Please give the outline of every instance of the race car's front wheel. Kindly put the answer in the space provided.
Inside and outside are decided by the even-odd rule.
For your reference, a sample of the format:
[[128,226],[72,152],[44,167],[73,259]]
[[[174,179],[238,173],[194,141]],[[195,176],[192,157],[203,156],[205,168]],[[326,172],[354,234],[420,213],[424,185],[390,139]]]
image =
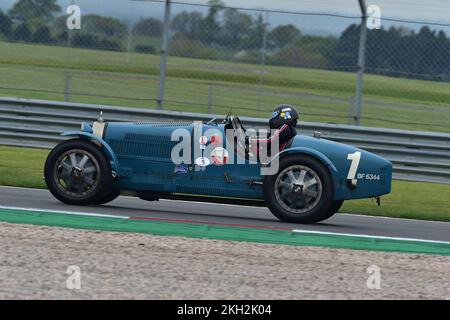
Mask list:
[[319,161],[311,157],[299,155],[282,158],[279,163],[279,169],[277,174],[265,177],[263,189],[264,198],[271,212],[282,221],[300,223],[313,223],[321,221],[329,217],[329,213],[332,208],[333,202],[333,194],[334,190],[331,176],[326,167]]
[[80,139],[74,139],[65,141],[56,146],[50,153],[46,161],[44,171],[46,184],[51,193],[59,200],[64,203],[74,205],[87,205],[97,203],[102,199],[110,194],[112,189],[112,180],[110,164],[107,157],[100,148],[91,142]]

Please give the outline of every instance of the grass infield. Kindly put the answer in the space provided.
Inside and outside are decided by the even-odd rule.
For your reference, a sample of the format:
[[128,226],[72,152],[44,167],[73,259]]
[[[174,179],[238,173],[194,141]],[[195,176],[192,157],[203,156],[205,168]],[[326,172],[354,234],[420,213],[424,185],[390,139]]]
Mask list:
[[[274,106],[280,103],[288,103],[298,106],[303,121],[342,123],[347,124],[351,99],[355,94],[355,74],[350,72],[249,64],[223,61],[174,57],[168,59],[165,89],[165,110],[226,114],[232,106],[240,116],[264,117],[269,115]],[[0,96],[6,96],[64,101],[65,74],[71,74],[71,101],[95,104],[118,105],[146,108],[155,108],[158,89],[159,55],[103,51],[99,50],[73,49],[68,63],[66,47],[0,42]],[[364,99],[361,125],[416,130],[450,132],[450,83],[407,79],[366,74],[364,80]],[[208,110],[209,90],[211,90],[213,108]]]

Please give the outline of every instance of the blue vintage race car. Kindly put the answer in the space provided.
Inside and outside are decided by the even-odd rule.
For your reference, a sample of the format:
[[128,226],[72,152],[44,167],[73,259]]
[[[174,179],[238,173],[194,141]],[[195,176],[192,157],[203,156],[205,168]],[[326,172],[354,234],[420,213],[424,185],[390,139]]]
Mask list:
[[67,132],[62,135],[72,138],[59,144],[50,152],[45,165],[45,180],[50,191],[56,198],[65,203],[79,205],[102,204],[112,201],[123,191],[132,192],[143,200],[154,201],[162,198],[267,206],[276,217],[283,221],[303,223],[312,223],[324,220],[336,213],[345,200],[376,197],[389,193],[391,189],[392,163],[378,156],[352,146],[338,143],[315,136],[298,135],[274,152],[264,161],[254,158],[248,147],[247,133],[238,117],[228,115],[222,122],[214,119],[206,123],[154,123],[106,122],[100,119],[92,124],[83,123],[80,131]]

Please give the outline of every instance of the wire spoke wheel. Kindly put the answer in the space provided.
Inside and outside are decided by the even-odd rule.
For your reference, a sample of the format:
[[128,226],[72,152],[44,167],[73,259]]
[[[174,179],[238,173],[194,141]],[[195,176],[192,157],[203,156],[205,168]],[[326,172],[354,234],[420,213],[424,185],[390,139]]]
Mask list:
[[107,155],[99,146],[90,141],[83,139],[70,139],[62,142],[53,148],[49,154],[45,163],[44,170],[44,175],[45,181],[49,190],[53,196],[62,202],[71,205],[79,205],[102,204],[112,200],[120,194],[113,187],[113,178],[111,172],[111,164]]
[[275,197],[280,205],[289,212],[296,214],[306,213],[315,207],[319,202],[321,198],[323,189],[321,180],[318,174],[312,169],[303,165],[294,165],[286,168],[279,174],[274,184],[274,191]]
[[100,168],[97,159],[88,151],[80,149],[71,149],[61,154],[56,161],[53,174],[57,187],[66,195],[73,198],[83,198],[90,195],[98,186],[100,178]]

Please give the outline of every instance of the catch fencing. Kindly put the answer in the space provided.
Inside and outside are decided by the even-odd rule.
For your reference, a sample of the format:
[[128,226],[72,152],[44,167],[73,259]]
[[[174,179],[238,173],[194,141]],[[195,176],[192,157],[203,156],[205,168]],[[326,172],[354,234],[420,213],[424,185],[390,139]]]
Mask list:
[[[74,21],[57,0],[42,1],[39,10],[30,7],[35,2],[18,0],[0,14],[0,96],[137,107],[191,112],[225,114],[231,108],[239,109],[239,114],[252,117],[268,114],[278,103],[288,103],[300,107],[303,120],[311,122],[327,122],[412,130],[450,132],[450,37],[450,24],[445,21],[409,21],[405,18],[392,19],[388,10],[381,5],[381,29],[366,28],[367,16],[363,0],[343,1],[350,11],[345,14],[335,14],[325,8],[319,11],[312,0],[282,10],[286,1],[280,1],[278,8],[260,8],[233,7],[216,0],[200,3],[184,0],[150,0],[144,1],[124,0],[117,3],[71,0],[71,4],[80,7],[80,28],[69,29],[66,23]],[[416,10],[419,14],[431,9],[426,5],[403,3],[406,13]],[[443,3],[436,10],[448,12],[449,6]]]

